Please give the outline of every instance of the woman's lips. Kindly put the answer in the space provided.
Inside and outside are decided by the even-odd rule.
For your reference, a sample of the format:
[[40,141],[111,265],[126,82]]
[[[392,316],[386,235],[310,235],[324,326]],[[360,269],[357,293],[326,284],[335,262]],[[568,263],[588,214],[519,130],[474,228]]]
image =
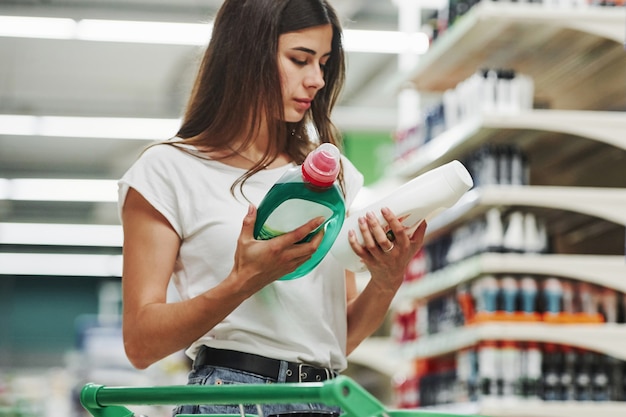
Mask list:
[[311,105],[312,100],[308,99],[295,99],[296,107],[298,109],[304,111],[309,109]]

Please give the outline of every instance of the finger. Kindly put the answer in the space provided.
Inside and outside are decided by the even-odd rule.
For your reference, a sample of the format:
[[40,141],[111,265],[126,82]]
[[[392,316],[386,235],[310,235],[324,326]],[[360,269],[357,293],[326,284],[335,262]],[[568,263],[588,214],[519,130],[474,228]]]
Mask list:
[[310,241],[291,245],[284,250],[284,255],[288,257],[289,260],[295,264],[294,269],[310,259],[315,253],[322,241],[324,236],[324,231],[323,229],[314,234]]
[[349,230],[348,235],[348,240],[351,247],[354,252],[361,258],[363,258],[369,255],[369,252],[364,249],[364,247],[359,241],[357,237],[357,232],[353,230]]
[[367,215],[368,224],[371,232],[375,239],[378,244],[388,242],[386,233],[377,217],[372,212],[368,212]]
[[243,236],[249,236],[251,239],[254,235],[254,227],[256,219],[257,211],[255,205],[249,205],[248,210],[246,214],[243,219],[241,234]]
[[[300,242],[317,229],[324,223],[325,219],[322,215],[309,221],[303,225],[299,227],[288,233],[278,236],[288,244],[294,244]],[[321,233],[316,233],[314,237],[316,237]]]
[[404,225],[400,222],[393,212],[387,207],[383,207],[381,210],[381,214],[388,224],[389,229],[386,233],[386,239],[390,242],[398,241],[399,244],[404,244],[408,242],[409,238],[406,234]]
[[425,233],[427,229],[427,223],[426,221],[422,221],[413,233],[410,239],[412,243],[418,243],[416,244],[422,245],[425,237]]
[[358,220],[358,225],[363,239],[362,246],[371,252],[377,249],[378,245],[374,237],[370,228],[368,217],[369,213],[364,217],[360,217]]

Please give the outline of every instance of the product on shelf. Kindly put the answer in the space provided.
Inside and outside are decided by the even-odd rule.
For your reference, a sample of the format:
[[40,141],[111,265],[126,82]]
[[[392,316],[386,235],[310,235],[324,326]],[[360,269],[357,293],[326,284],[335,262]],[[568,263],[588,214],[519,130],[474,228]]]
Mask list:
[[484,340],[471,347],[460,350],[453,354],[417,360],[414,367],[409,368],[410,372],[395,380],[395,385],[397,405],[403,408],[438,406],[454,403],[479,402],[486,401],[523,406],[524,401],[533,402],[540,400],[551,402],[564,402],[591,401],[601,402],[626,400],[625,374],[626,362],[595,352],[553,343],[524,342],[505,340]]
[[[422,111],[419,117],[420,121],[418,125],[397,131],[394,136],[396,147],[395,155],[396,159],[403,159],[445,132],[468,120],[475,119],[484,115],[507,115],[516,114],[533,108],[534,87],[532,79],[511,69],[484,69],[476,73],[453,88],[444,92],[440,101]],[[499,163],[509,165],[519,163],[513,159],[518,156],[513,146],[503,146],[493,152],[500,153]],[[511,167],[504,168],[500,167],[503,175],[499,183],[514,184],[522,182],[522,176],[512,176],[509,172]]]
[[[471,172],[476,188],[476,205],[473,200],[446,224],[441,224],[425,246],[427,274],[422,283],[407,282],[406,296],[419,298],[428,326],[418,330],[414,354],[426,363],[418,382],[421,406],[445,405],[451,395],[455,402],[473,401],[485,403],[470,409],[478,413],[487,408],[489,415],[572,415],[584,410],[590,414],[622,415],[624,405],[607,404],[607,408],[595,408],[592,402],[626,401],[626,363],[599,351],[616,352],[626,319],[626,298],[617,268],[593,267],[622,254],[623,224],[600,213],[597,220],[566,202],[519,198],[523,192],[542,199],[553,190],[571,187],[572,194],[594,187],[616,188],[611,169],[596,160],[598,154],[613,152],[612,147],[625,148],[620,138],[611,144],[593,131],[570,133],[570,125],[588,125],[568,118],[553,124],[561,115],[594,110],[623,110],[623,105],[612,96],[587,98],[598,86],[585,87],[575,62],[555,65],[565,56],[592,55],[600,50],[587,44],[598,41],[615,50],[620,61],[593,61],[607,78],[623,63],[622,39],[615,46],[614,17],[592,21],[591,15],[610,15],[603,12],[560,13],[559,9],[604,4],[590,0],[530,0],[543,5],[513,4],[484,4],[465,20],[461,17],[479,2],[449,1],[439,17],[439,34],[459,23],[458,31],[434,48],[441,47],[417,68],[411,79],[425,91],[439,90],[441,101],[423,111],[421,123],[412,129],[398,165],[401,172],[419,172],[424,166],[451,158],[460,158]],[[487,66],[449,89],[450,81],[477,64]],[[521,35],[530,35],[532,48],[509,48]],[[615,210],[621,205],[588,198],[599,207]],[[616,222],[617,238],[599,230],[609,228],[604,222]],[[454,373],[446,367],[452,357],[457,365]],[[578,140],[596,143],[593,148],[576,144]],[[592,127],[606,129],[606,123],[598,119]],[[569,338],[578,347],[559,344]],[[596,22],[603,28],[610,37],[597,30]],[[450,333],[451,326],[465,326]],[[524,405],[538,406],[525,412]],[[527,80],[519,71],[529,71]],[[579,401],[589,403],[578,408]]]
[[441,236],[428,242],[425,247],[427,262],[430,272],[443,268],[448,265],[481,253],[547,253],[549,249],[549,240],[544,221],[537,218],[533,213],[516,211],[504,216],[499,208],[494,207],[488,210],[484,217],[466,223],[456,228],[448,235]]
[[[624,302],[626,296],[618,291],[568,279],[551,276],[504,274],[485,274],[425,300],[412,302],[410,309],[397,309],[394,313],[394,333],[397,341],[404,342],[418,339],[422,336],[440,333],[463,326],[489,322],[541,322],[555,324],[583,324],[624,323],[626,306]],[[427,325],[419,327],[425,321]]]

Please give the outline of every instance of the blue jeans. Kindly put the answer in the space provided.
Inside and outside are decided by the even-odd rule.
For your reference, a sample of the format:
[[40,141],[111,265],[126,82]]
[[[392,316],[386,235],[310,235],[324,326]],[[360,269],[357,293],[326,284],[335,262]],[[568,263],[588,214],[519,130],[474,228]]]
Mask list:
[[[278,380],[242,371],[227,368],[208,366],[203,366],[191,371],[188,378],[188,385],[210,385],[233,384],[255,384],[278,383],[284,382],[286,377],[286,366],[280,370]],[[336,413],[340,415],[341,411],[338,407],[315,403],[303,403],[301,404],[265,404],[261,405],[263,416],[267,417],[273,414],[300,412],[307,413]],[[231,414],[239,416],[241,412],[240,406],[236,404],[228,405],[219,405],[179,405],[174,410],[173,415],[184,414]],[[256,404],[243,404],[244,413],[249,414],[260,415]]]

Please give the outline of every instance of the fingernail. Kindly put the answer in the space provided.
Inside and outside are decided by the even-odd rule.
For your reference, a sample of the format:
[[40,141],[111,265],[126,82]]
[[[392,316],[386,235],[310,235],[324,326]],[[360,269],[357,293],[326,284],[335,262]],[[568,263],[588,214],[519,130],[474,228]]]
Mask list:
[[358,220],[360,224],[366,224],[366,219],[363,217],[359,217],[359,219]]
[[385,207],[381,208],[381,213],[385,214],[386,215],[391,213],[390,209],[388,207]]
[[375,216],[373,212],[367,212],[366,216],[370,219],[375,219]]

